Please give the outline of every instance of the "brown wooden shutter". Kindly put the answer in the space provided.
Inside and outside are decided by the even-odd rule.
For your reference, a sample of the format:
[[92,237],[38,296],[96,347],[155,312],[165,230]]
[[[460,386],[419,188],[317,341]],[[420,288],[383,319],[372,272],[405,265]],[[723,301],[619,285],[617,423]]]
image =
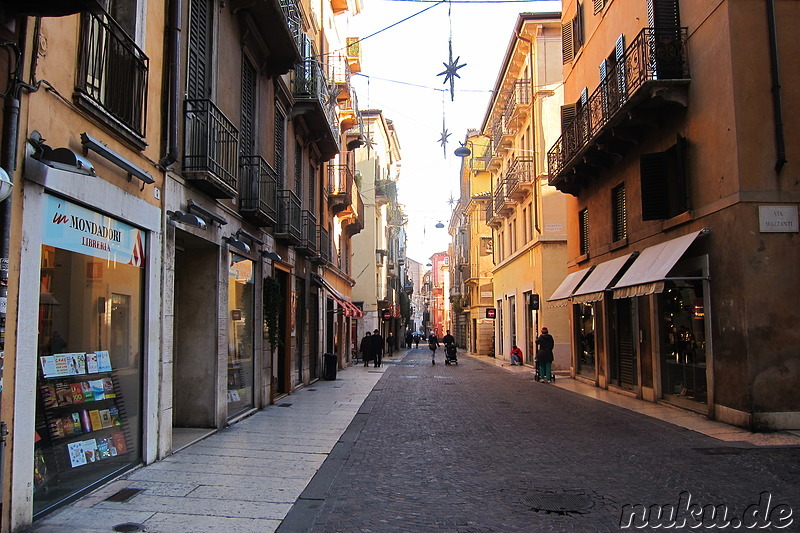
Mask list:
[[669,175],[669,151],[641,155],[640,164],[642,215],[642,220],[659,220],[669,218],[669,189],[668,185]]
[[574,103],[561,106],[561,127],[562,131],[568,126],[572,123],[575,118],[577,110],[577,104]]
[[211,47],[213,30],[212,25],[212,11],[208,0],[191,0],[189,11],[189,28],[187,74],[187,99],[204,99],[211,96],[210,72],[211,56]]
[[612,207],[613,241],[618,241],[627,237],[627,217],[626,202],[625,187],[624,183],[619,185],[612,190]]
[[594,12],[594,14],[597,14],[601,12],[604,6],[605,2],[605,0],[593,0]]
[[653,17],[650,22],[654,28],[676,28],[680,27],[680,12],[678,0],[648,0],[648,15]]
[[567,63],[573,60],[574,56],[573,39],[573,21],[571,20],[562,24],[562,62]]

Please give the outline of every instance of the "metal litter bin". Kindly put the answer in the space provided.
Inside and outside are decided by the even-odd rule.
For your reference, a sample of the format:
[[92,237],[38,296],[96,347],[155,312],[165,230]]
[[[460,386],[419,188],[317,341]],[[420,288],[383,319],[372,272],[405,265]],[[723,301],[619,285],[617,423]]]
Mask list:
[[337,369],[338,363],[336,355],[332,353],[324,353],[323,356],[323,380],[336,380]]

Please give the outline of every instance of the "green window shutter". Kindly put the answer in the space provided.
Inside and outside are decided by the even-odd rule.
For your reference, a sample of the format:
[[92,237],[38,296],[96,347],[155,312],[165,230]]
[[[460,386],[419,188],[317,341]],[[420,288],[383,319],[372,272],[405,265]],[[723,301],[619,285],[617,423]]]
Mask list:
[[242,61],[242,88],[240,142],[241,154],[245,156],[255,155],[255,129],[256,107],[256,96],[257,76],[255,68],[249,60],[243,54]]
[[642,220],[661,220],[669,217],[669,173],[670,162],[669,151],[650,154],[642,154],[640,161]]
[[204,99],[211,96],[210,75],[212,26],[211,7],[208,0],[191,0],[189,11],[189,24],[187,70],[187,99]]
[[285,116],[276,106],[275,113],[274,141],[275,143],[274,168],[276,172],[278,189],[284,189],[285,179]]
[[573,22],[571,21],[562,24],[562,63],[568,63],[574,59],[573,36]]

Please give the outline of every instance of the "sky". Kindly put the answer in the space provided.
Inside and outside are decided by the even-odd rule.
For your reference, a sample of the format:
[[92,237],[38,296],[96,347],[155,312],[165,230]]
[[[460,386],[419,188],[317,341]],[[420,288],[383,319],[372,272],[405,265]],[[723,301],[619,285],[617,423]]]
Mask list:
[[[408,256],[424,264],[433,253],[446,251],[450,238],[447,230],[452,210],[448,199],[457,197],[461,159],[452,153],[465,139],[468,128],[481,129],[487,106],[520,12],[559,12],[562,2],[553,0],[513,1],[458,1],[440,3],[415,0],[363,0],[363,11],[351,20],[348,35],[362,37],[361,74],[352,78],[360,109],[381,109],[386,118],[393,121],[398,135],[402,162],[398,185],[398,195],[408,217]],[[449,41],[452,35],[453,60],[465,65],[456,71],[454,99],[450,97],[450,86],[441,75],[449,61]],[[445,128],[449,134],[445,151],[439,141]],[[444,229],[434,227],[441,221]]]

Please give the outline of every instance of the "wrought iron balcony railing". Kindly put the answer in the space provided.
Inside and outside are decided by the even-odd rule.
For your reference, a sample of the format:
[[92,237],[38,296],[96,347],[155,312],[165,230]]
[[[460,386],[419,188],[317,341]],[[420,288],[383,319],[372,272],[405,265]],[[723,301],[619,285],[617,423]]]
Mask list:
[[259,156],[241,156],[241,172],[239,182],[239,197],[240,211],[245,218],[259,226],[274,225],[277,221],[277,176],[276,172],[265,159]]
[[193,181],[197,186],[217,198],[233,198],[237,192],[237,174],[239,162],[238,151],[238,131],[228,119],[211,100],[203,99],[193,100],[188,98],[184,103],[185,144],[182,170],[186,178]]
[[497,184],[493,194],[494,198],[494,206],[493,210],[494,214],[499,214],[503,209],[504,204],[506,196],[505,189],[505,179],[501,179]]
[[296,65],[293,78],[292,89],[296,101],[315,104],[317,108],[314,112],[321,113],[329,130],[324,132],[327,136],[334,140],[338,139],[338,119],[335,106],[336,102],[336,91],[329,87],[322,65],[316,58],[306,58]]
[[292,36],[299,51],[302,49],[303,41],[302,20],[300,11],[295,0],[280,0],[280,7],[283,13]]
[[296,249],[308,256],[313,256],[317,254],[318,225],[315,214],[309,210],[301,210],[301,235],[300,242],[296,245]]
[[535,176],[535,162],[533,158],[529,157],[516,157],[511,164],[506,175],[506,188],[508,196],[513,198],[524,197],[529,189],[527,186],[533,183]]
[[112,117],[115,122],[142,139],[145,135],[146,95],[148,82],[149,60],[145,54],[115,21],[106,13],[101,11],[91,12],[82,12],[81,21],[79,69],[76,85],[77,94]]
[[331,239],[328,230],[319,225],[318,232],[318,254],[320,262],[327,263],[331,263]]
[[492,137],[493,154],[497,154],[505,144],[503,138],[508,132],[508,125],[504,117],[501,115],[492,125],[491,129]]
[[563,128],[562,134],[548,152],[548,162],[551,184],[556,186],[563,173],[568,170],[580,154],[600,135],[625,118],[625,109],[632,109],[641,99],[654,98],[642,89],[648,85],[657,83],[667,85],[686,82],[689,78],[687,51],[687,40],[688,32],[686,28],[644,28],[625,50],[622,59],[606,73],[606,77],[588,99],[577,111],[575,118]]
[[301,202],[299,198],[292,190],[280,189],[278,192],[278,220],[275,229],[275,238],[287,241],[293,244],[299,244],[302,238],[302,225]]
[[485,212],[485,220],[487,224],[487,226],[494,217],[494,210],[493,203],[492,201],[488,201],[486,205]]
[[516,80],[511,91],[503,111],[503,117],[506,124],[511,124],[513,118],[518,115],[523,108],[531,104],[531,81],[528,79]]
[[354,178],[353,165],[348,162],[343,164],[328,164],[329,180],[329,189],[328,196],[330,207],[334,214],[337,214],[348,207],[351,204],[352,190]]

